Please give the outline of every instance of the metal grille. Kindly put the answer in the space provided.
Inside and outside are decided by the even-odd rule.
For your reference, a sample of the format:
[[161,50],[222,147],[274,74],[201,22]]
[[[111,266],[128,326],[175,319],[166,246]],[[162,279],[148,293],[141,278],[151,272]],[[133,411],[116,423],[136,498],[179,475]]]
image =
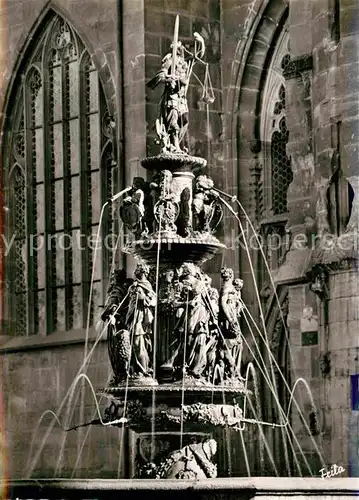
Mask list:
[[280,122],[280,131],[273,132],[271,145],[272,167],[272,207],[274,215],[284,213],[287,211],[287,190],[293,178],[293,174],[291,168],[291,162],[286,153],[286,146],[288,139],[288,132],[286,125],[285,118],[283,117]]
[[[285,112],[285,88],[282,84],[278,93],[279,100],[275,103],[274,110],[274,114],[278,116],[278,124],[274,121],[276,130],[273,133],[271,139],[271,154],[272,176],[272,210],[274,215],[282,214],[287,212],[287,194],[288,188],[293,178],[293,174],[291,168],[291,160],[286,153],[286,147],[288,140],[289,133],[286,125]],[[282,59],[282,68],[284,63],[286,56]]]
[[[76,263],[73,246],[79,243],[82,249],[83,241],[73,239],[76,233],[87,236],[97,230],[99,209],[112,193],[112,178],[100,149],[111,141],[101,127],[105,110],[103,95],[96,70],[80,39],[70,26],[58,16],[54,16],[39,35],[39,42],[24,67],[25,78],[19,78],[18,94],[13,97],[18,106],[14,108],[12,120],[12,146],[4,177],[11,185],[9,205],[14,208],[9,232],[17,235],[7,273],[11,298],[9,305],[16,318],[12,334],[24,335],[77,328],[86,323],[87,310],[86,301],[89,291],[93,257],[93,252],[89,244],[82,250],[76,250]],[[30,235],[35,246],[43,238],[45,247],[41,254],[33,247],[31,258],[27,257]],[[70,248],[59,248],[60,237],[72,237]],[[111,232],[112,222],[108,211],[103,226]],[[95,287],[97,297],[101,288],[101,274],[97,273]],[[95,303],[91,305],[91,323],[94,318]],[[12,166],[17,163],[21,165],[17,172]],[[31,189],[25,189],[27,179],[31,184]]]
[[13,205],[17,208],[14,212],[15,220],[14,222],[16,238],[14,248],[14,260],[15,264],[14,283],[14,288],[16,300],[15,303],[15,311],[16,317],[15,332],[17,336],[24,335],[27,330],[27,294],[26,296],[27,281],[25,260],[26,258],[26,231],[25,220],[26,214],[25,179],[23,173],[17,164],[13,171],[12,175],[13,197],[14,195]]
[[[67,308],[67,328],[69,329],[73,327],[74,319],[73,286],[73,273],[72,269],[73,265],[73,257],[72,248],[67,250],[66,259],[67,274],[65,295]],[[72,225],[72,194],[71,171],[71,147],[67,146],[65,154],[66,154],[65,162],[66,168],[66,197],[67,215],[64,228],[66,233],[71,233]],[[71,85],[68,61],[76,58],[75,47],[71,43],[68,44],[65,56],[66,63],[65,68],[65,117],[68,121],[70,117],[70,85]],[[71,145],[70,125],[66,122],[65,130],[66,144]]]

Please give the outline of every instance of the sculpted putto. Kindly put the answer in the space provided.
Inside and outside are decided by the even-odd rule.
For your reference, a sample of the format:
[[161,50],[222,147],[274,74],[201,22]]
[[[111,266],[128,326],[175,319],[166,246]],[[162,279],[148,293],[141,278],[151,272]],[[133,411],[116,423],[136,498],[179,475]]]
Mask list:
[[199,175],[196,179],[194,192],[193,205],[194,229],[198,231],[212,232],[216,229],[222,218],[223,214],[222,209],[217,200],[218,200],[219,195],[214,188],[214,183],[212,179],[205,175]]
[[172,452],[165,460],[158,465],[152,463],[148,463],[139,470],[138,477],[143,478],[170,479],[189,479],[196,480],[210,478],[215,478],[217,475],[217,467],[212,461],[213,457],[216,453],[217,449],[216,441],[212,439],[199,443],[195,443],[187,445],[180,449]]

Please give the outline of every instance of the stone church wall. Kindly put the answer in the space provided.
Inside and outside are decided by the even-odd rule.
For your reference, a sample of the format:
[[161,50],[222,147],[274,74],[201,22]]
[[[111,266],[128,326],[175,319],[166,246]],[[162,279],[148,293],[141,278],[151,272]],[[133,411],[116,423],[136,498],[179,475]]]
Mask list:
[[[83,343],[72,345],[67,343],[72,334],[62,333],[57,347],[46,347],[40,345],[45,339],[23,339],[37,345],[35,349],[27,348],[8,352],[3,356],[2,381],[4,399],[3,418],[6,423],[6,448],[5,453],[9,475],[14,478],[24,477],[27,465],[31,467],[31,461],[36,458],[38,447],[51,421],[49,414],[40,419],[43,412],[48,409],[56,411],[80,367],[83,359]],[[101,2],[94,0],[62,0],[51,2],[40,0],[5,0],[1,8],[1,42],[0,105],[2,116],[6,113],[12,79],[19,68],[27,47],[36,40],[36,29],[42,22],[51,7],[73,25],[86,45],[100,74],[110,111],[118,116],[118,101],[121,97],[118,86],[121,81],[119,48],[121,33],[121,23],[118,17],[118,0],[108,0]],[[80,474],[84,475],[117,477],[119,433],[118,428],[106,429],[99,427],[88,427],[90,433],[79,462]],[[82,430],[64,434],[56,423],[41,454],[37,457],[34,475],[53,476],[57,465],[59,475],[71,476],[84,435]],[[96,390],[107,383],[109,367],[106,344],[100,343],[91,359],[88,375],[93,382]],[[88,388],[84,391],[85,409],[83,414],[79,413],[80,400],[76,391],[74,395],[74,415],[69,421],[70,425],[97,418],[92,395]],[[66,419],[66,408],[60,418],[63,424]],[[58,462],[61,446],[63,450],[63,461]],[[121,128],[118,128],[120,146]]]
[[[153,123],[156,117],[160,90],[152,91],[145,85],[158,69],[163,55],[169,48],[176,13],[180,14],[180,37],[188,41],[195,30],[203,35],[209,48],[210,70],[216,101],[208,113],[205,105],[200,102],[201,88],[195,84],[189,90],[191,152],[209,158],[209,173],[224,191],[241,194],[241,201],[252,210],[252,184],[258,160],[255,132],[256,105],[259,92],[253,83],[260,80],[275,29],[285,14],[288,5],[284,0],[266,1],[224,0],[220,1],[134,0],[59,0],[49,3],[43,0],[5,0],[1,10],[0,110],[4,119],[14,72],[19,68],[24,51],[50,6],[70,21],[88,46],[104,85],[106,96],[118,124],[117,134],[122,184],[127,186],[135,175],[146,175],[139,162],[147,154],[155,154]],[[289,0],[290,47],[292,58],[298,62],[286,76],[286,87],[289,139],[287,150],[292,157],[294,179],[288,192],[289,224],[292,234],[316,234],[318,183],[323,177],[329,181],[336,166],[333,162],[337,151],[344,175],[357,185],[359,140],[358,76],[359,72],[359,5],[357,0]],[[351,408],[351,377],[358,373],[358,275],[354,268],[331,270],[328,279],[329,294],[324,301],[316,298],[310,290],[305,273],[311,248],[287,256],[286,263],[279,271],[278,283],[289,287],[288,327],[293,358],[299,369],[297,373],[310,382],[315,400],[319,401],[321,434],[315,438],[323,447],[327,462],[344,466],[347,472],[358,470],[356,438],[358,434],[358,411]],[[55,424],[42,454],[36,458],[36,449],[47,428],[50,416],[38,420],[44,410],[58,408],[83,359],[82,343],[67,344],[63,334],[56,347],[44,343],[43,347],[8,351],[3,358],[4,411],[7,423],[7,452],[9,472],[12,478],[23,477],[27,461],[39,458],[33,475],[52,476],[57,467],[58,475],[71,476],[87,429],[65,434]],[[88,477],[117,477],[121,438],[118,429],[91,426],[75,474]],[[102,342],[95,351],[88,374],[96,389],[105,385],[110,374],[106,345]],[[313,345],[302,346],[301,320],[304,307],[312,302],[318,319],[318,342]],[[236,248],[214,261],[210,268],[216,281],[221,264],[234,265],[244,277],[250,289],[250,270]],[[74,414],[69,416],[69,426],[96,418],[92,395],[88,387],[85,392],[85,413],[79,413],[80,401],[75,394]],[[238,227],[227,217],[222,236],[230,248]],[[248,56],[247,40],[251,33],[261,33],[250,42],[257,45],[246,71],[243,66]],[[308,418],[312,407],[305,391],[300,388]],[[256,302],[255,293],[251,289],[245,297],[250,308]],[[300,437],[303,426],[294,413],[293,426]],[[244,131],[244,141],[237,145],[237,136]],[[303,437],[309,455],[313,455],[313,450]],[[238,125],[237,119],[239,112],[243,128]],[[242,98],[237,94],[240,81]],[[63,459],[57,462],[62,449]],[[119,470],[121,476],[129,471]]]

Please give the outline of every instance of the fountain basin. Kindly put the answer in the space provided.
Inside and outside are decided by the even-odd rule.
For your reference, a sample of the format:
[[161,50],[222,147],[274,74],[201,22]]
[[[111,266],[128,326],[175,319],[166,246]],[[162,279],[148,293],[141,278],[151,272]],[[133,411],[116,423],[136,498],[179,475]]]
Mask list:
[[161,266],[166,265],[172,267],[179,266],[185,262],[191,262],[198,265],[208,260],[220,251],[226,249],[225,245],[219,242],[217,238],[208,234],[185,238],[177,235],[162,235],[159,237],[153,234],[148,238],[138,240],[123,248],[123,252],[134,256],[145,261],[151,266],[155,266],[158,258]]
[[141,162],[141,164],[145,169],[158,171],[166,169],[172,172],[195,172],[201,170],[207,165],[207,161],[203,158],[190,155],[182,152],[180,153],[172,153],[167,151],[156,156],[144,158]]
[[176,431],[182,426],[185,431],[201,430],[216,427],[229,427],[239,430],[243,419],[243,413],[244,397],[251,392],[241,387],[223,387],[210,385],[196,386],[197,385],[187,386],[184,394],[182,384],[163,384],[151,387],[147,386],[140,387],[136,386],[129,387],[119,386],[106,388],[98,394],[105,397],[111,402],[105,417],[110,421],[114,421],[116,425],[125,425],[137,430],[149,430],[154,423],[159,428]]

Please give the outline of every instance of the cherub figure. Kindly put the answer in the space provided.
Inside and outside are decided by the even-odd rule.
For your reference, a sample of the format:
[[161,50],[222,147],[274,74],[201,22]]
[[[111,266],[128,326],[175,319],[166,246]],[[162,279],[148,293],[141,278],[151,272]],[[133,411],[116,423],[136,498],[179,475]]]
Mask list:
[[222,217],[223,213],[221,207],[217,202],[219,195],[214,188],[214,183],[212,179],[205,175],[199,175],[196,179],[193,202],[192,205],[193,209],[194,225],[196,231],[213,232],[218,225]]
[[142,177],[134,177],[132,188],[127,197],[123,201],[120,210],[120,215],[122,220],[131,233],[138,237],[148,233],[148,226],[146,222],[145,197],[146,183]]

